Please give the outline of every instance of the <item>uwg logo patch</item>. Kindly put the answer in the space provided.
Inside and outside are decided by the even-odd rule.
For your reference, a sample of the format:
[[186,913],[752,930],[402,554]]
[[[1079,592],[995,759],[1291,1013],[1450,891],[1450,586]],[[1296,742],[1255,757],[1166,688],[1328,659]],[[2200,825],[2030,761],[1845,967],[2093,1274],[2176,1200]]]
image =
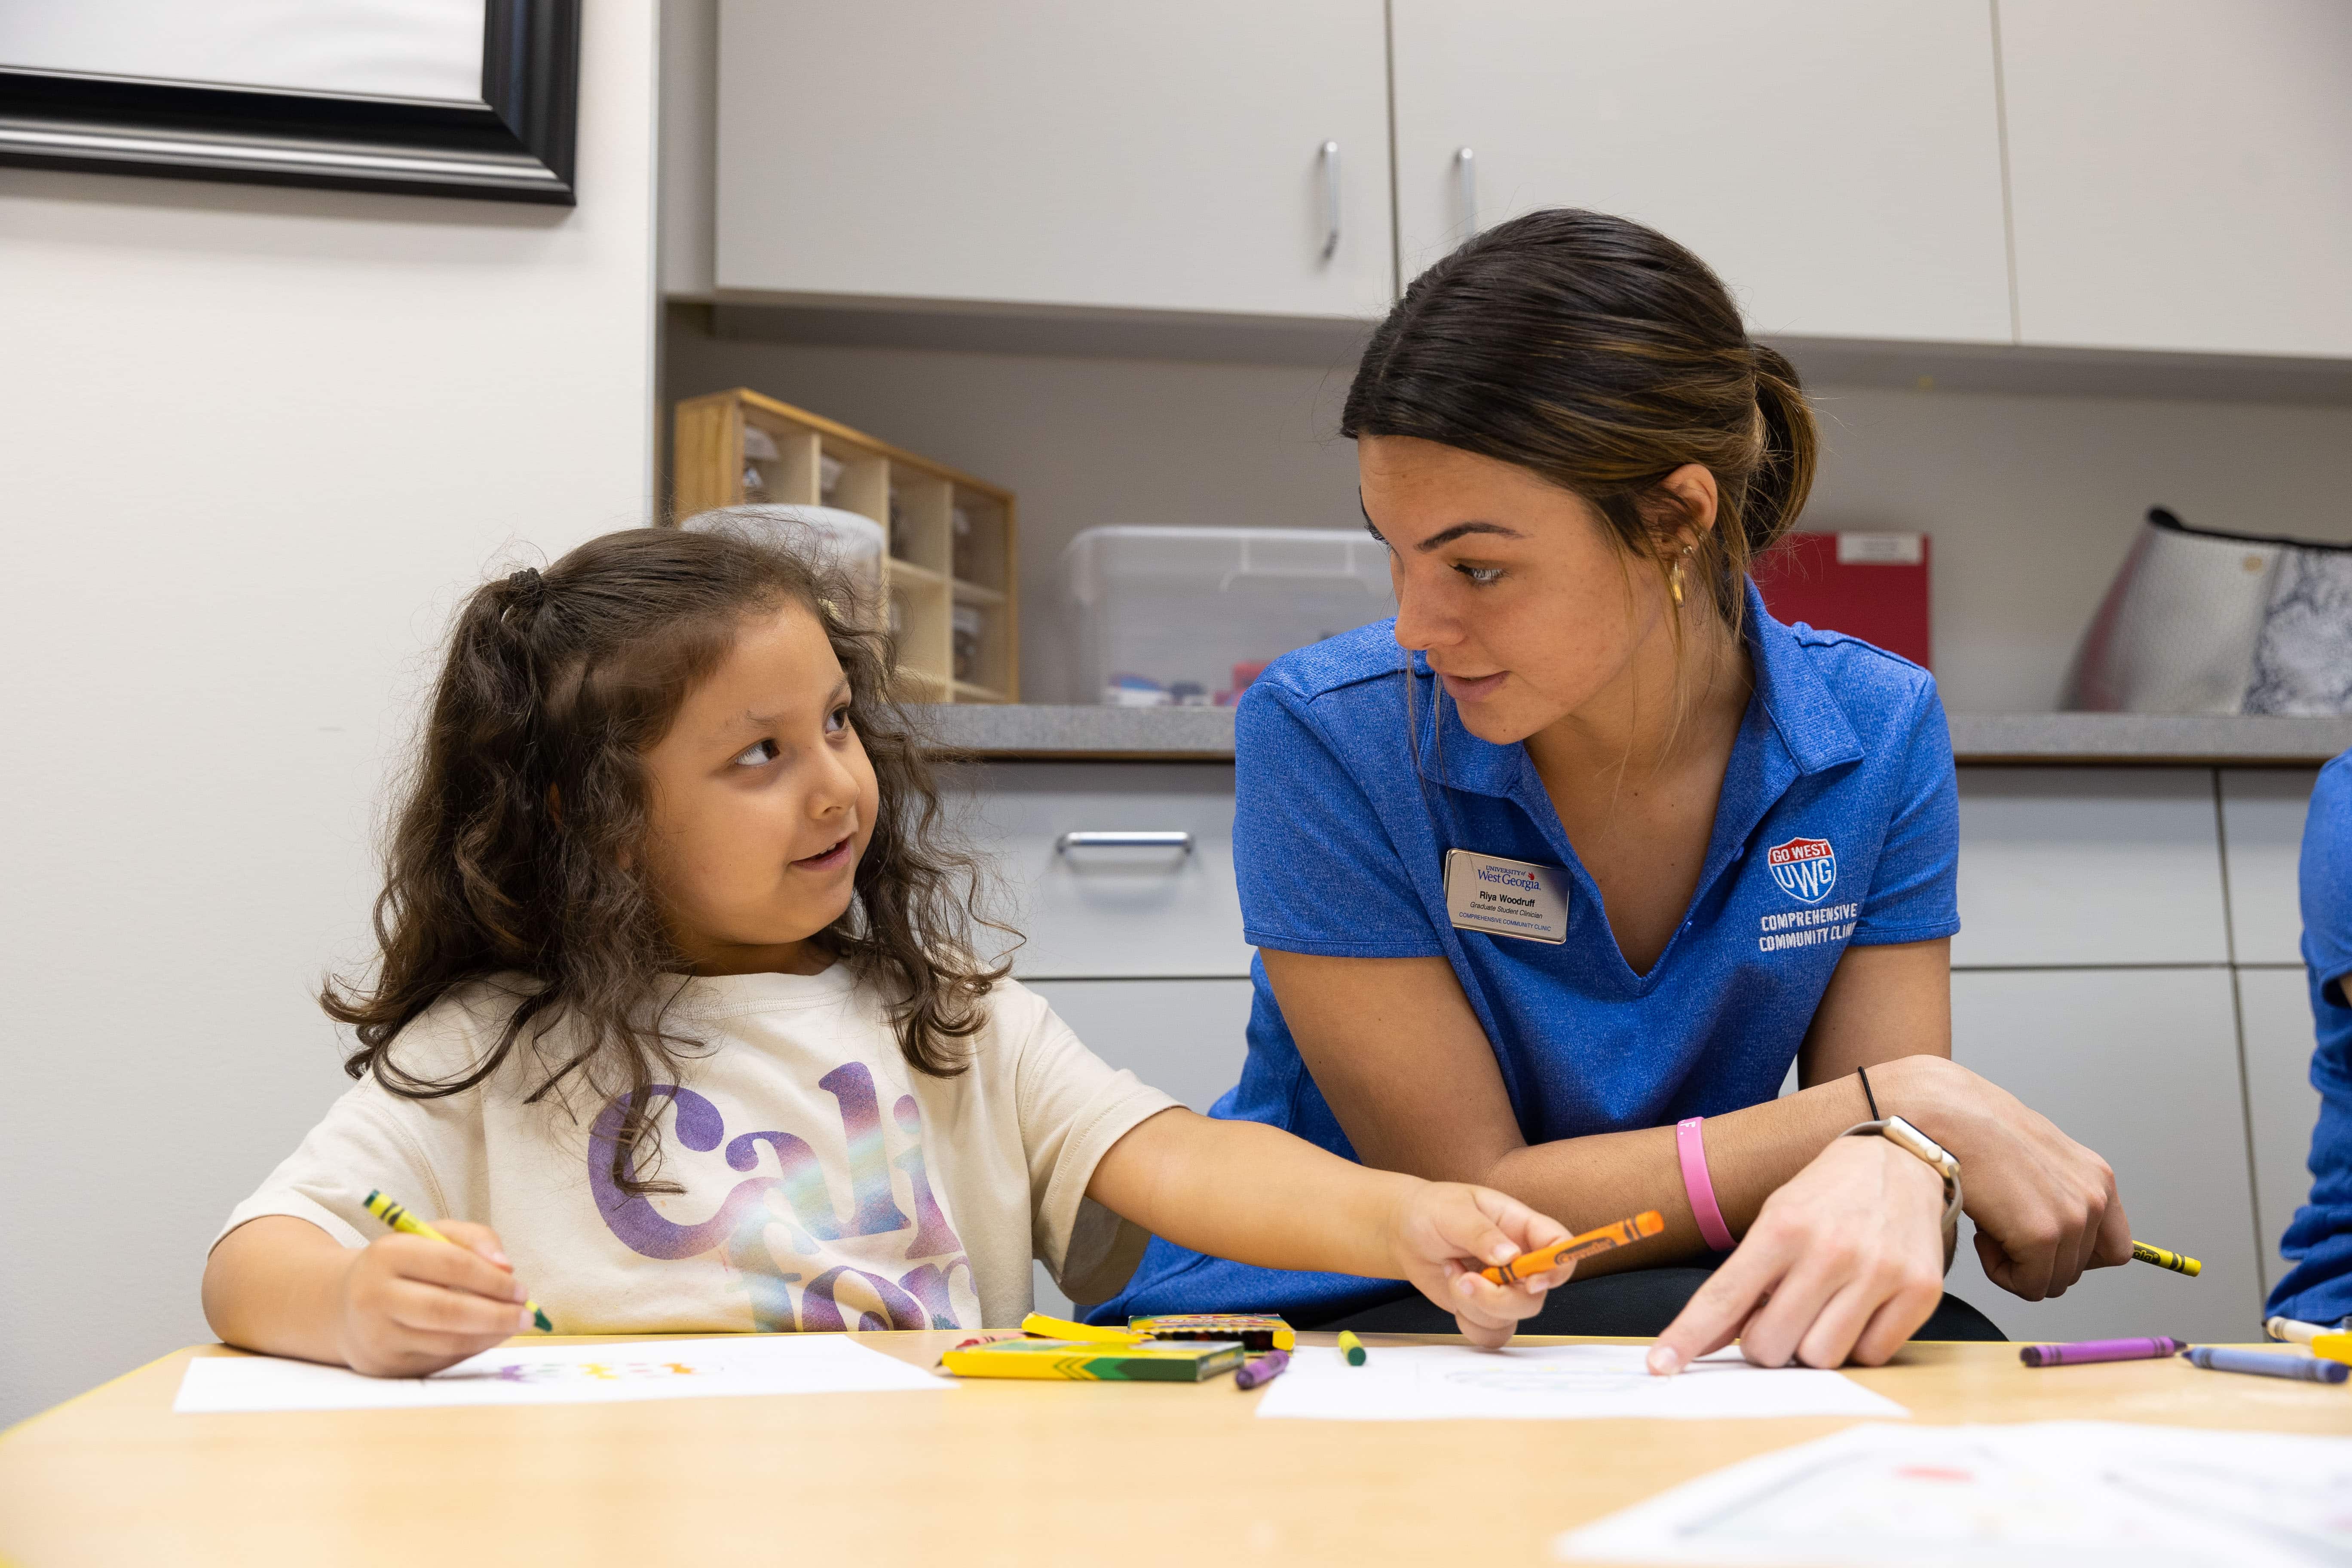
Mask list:
[[1836,863],[1833,847],[1825,839],[1798,837],[1768,848],[1768,865],[1774,879],[1786,894],[1804,903],[1816,903],[1830,893],[1836,882]]

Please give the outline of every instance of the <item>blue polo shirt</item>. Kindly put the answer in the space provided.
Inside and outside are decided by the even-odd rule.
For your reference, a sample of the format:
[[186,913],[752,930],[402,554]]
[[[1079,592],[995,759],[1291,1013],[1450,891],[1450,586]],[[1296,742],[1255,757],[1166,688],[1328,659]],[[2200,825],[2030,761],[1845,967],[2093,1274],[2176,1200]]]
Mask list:
[[2310,804],[2302,843],[2299,880],[2304,931],[2301,947],[2306,967],[2317,1039],[2309,1078],[2321,1099],[2307,1160],[2314,1184],[2282,1239],[2282,1252],[2296,1265],[2273,1288],[2266,1310],[2306,1321],[2332,1323],[2352,1312],[2352,999],[2347,996],[2347,979],[2352,977],[2352,751],[2322,769]]
[[[1521,1132],[1530,1144],[1717,1115],[1775,1098],[1845,947],[1945,938],[1956,931],[1957,795],[1948,731],[1931,675],[1856,638],[1771,621],[1751,585],[1746,616],[1756,685],[1731,752],[1704,868],[1688,915],[1648,974],[1629,968],[1523,744],[1495,745],[1468,733],[1417,656],[1408,664],[1385,621],[1286,655],[1252,685],[1237,713],[1236,865],[1247,940],[1260,948],[1346,957],[1444,957],[1492,1046]],[[1325,1319],[1398,1296],[1397,1282],[1268,1269],[1210,1258],[1155,1238],[1125,1292],[1093,1311],[1097,1321],[1146,1312],[1254,1309]],[[1302,1061],[1259,962],[1243,1078],[1210,1114],[1273,1124],[1351,1160],[1354,1151]],[[1566,940],[1554,943],[1455,928],[1448,916],[1444,861],[1453,848],[1565,868]]]

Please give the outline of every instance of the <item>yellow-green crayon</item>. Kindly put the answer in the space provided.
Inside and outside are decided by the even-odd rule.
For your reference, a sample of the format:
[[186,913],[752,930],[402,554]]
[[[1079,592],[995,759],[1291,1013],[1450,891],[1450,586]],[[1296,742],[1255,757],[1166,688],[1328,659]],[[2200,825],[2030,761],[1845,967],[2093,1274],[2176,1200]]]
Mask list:
[[2198,1259],[2136,1240],[2132,1244],[2132,1257],[2137,1260],[2155,1265],[2193,1278],[2200,1274],[2202,1266]]
[[1341,1331],[1338,1336],[1338,1346],[1349,1365],[1360,1366],[1365,1363],[1367,1357],[1366,1348],[1355,1333],[1349,1331]]
[[[363,1202],[367,1211],[394,1230],[454,1246],[457,1244],[425,1222],[415,1217],[406,1207],[376,1190],[372,1190]],[[522,1304],[541,1331],[552,1332],[551,1321],[535,1301],[527,1300]]]

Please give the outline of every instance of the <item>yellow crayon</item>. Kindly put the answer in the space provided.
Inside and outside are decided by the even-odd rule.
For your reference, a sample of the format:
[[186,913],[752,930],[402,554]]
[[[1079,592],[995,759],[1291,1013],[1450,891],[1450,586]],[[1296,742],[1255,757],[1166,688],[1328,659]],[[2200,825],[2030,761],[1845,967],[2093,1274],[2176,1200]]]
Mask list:
[[1091,1325],[1033,1311],[1024,1316],[1021,1326],[1024,1334],[1055,1341],[1126,1344],[1136,1344],[1148,1336],[1125,1327]]
[[2310,1342],[2310,1348],[2315,1356],[2352,1364],[2352,1332],[2330,1331],[2318,1334]]
[[[425,1222],[415,1217],[406,1207],[376,1190],[372,1190],[364,1201],[365,1209],[394,1230],[454,1246],[457,1244]],[[540,1331],[552,1332],[552,1322],[535,1301],[527,1300],[522,1303]]]
[[1359,1366],[1364,1364],[1367,1358],[1366,1347],[1354,1332],[1342,1330],[1338,1336],[1338,1346],[1349,1365]]
[[2137,1260],[2151,1264],[2193,1278],[2200,1274],[2202,1266],[2198,1259],[2136,1240],[2132,1244],[2132,1257]]

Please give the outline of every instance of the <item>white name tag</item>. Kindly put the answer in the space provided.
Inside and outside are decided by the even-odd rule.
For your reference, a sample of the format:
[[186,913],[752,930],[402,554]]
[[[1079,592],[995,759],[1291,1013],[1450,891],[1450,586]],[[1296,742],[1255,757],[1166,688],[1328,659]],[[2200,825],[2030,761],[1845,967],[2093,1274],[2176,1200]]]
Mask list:
[[1561,868],[1452,849],[1447,854],[1445,883],[1450,922],[1454,928],[1556,944],[1564,942],[1568,921],[1567,875]]

